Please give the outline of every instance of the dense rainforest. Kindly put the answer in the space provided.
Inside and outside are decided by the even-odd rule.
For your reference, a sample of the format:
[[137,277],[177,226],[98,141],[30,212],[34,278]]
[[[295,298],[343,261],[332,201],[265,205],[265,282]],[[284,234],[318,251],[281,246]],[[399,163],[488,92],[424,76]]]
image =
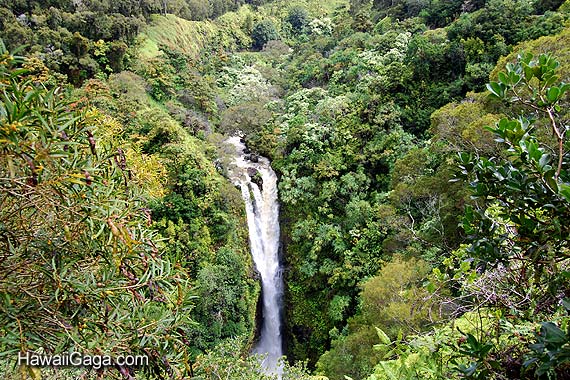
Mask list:
[[[0,335],[0,373],[7,379],[345,379],[570,379],[570,144],[565,134],[570,128],[570,1],[555,0],[295,0],[291,1],[183,0],[0,0]],[[251,258],[243,196],[229,179],[224,140],[239,130],[252,153],[269,158],[278,178],[284,288],[283,331],[285,356],[281,375],[265,373],[257,357],[250,355],[259,330],[260,277]],[[28,351],[50,355],[74,351],[95,355],[146,355],[150,363],[140,367],[114,365],[106,368],[41,368],[17,364],[18,353]]]

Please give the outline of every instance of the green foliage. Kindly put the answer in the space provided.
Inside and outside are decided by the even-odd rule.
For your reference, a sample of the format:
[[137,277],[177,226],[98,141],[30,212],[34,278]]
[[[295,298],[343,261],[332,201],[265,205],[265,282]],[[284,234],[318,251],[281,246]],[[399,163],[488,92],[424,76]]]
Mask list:
[[[62,314],[60,327],[44,324],[61,337],[75,336],[75,329],[102,347],[110,347],[102,325],[116,326],[118,346],[138,352],[158,347],[150,376],[214,378],[224,373],[236,378],[264,378],[255,359],[244,356],[253,338],[255,307],[259,289],[253,274],[240,195],[214,168],[214,148],[204,140],[221,138],[214,133],[244,130],[249,147],[270,156],[280,177],[287,290],[287,344],[292,360],[307,359],[332,378],[419,379],[521,377],[522,356],[539,376],[563,374],[565,349],[561,335],[567,322],[551,318],[562,292],[566,292],[568,182],[565,134],[567,89],[556,76],[567,80],[567,32],[526,44],[534,50],[556,49],[561,53],[560,68],[549,58],[527,58],[499,75],[494,63],[518,42],[561,31],[568,14],[559,1],[494,0],[490,1],[295,1],[288,4],[221,0],[198,1],[142,1],[135,4],[121,1],[77,3],[24,1],[0,2],[0,33],[11,45],[27,42],[26,85],[3,95],[9,102],[22,104],[22,118],[56,131],[51,134],[6,122],[9,147],[30,150],[18,159],[6,160],[6,178],[19,179],[24,194],[47,194],[32,200],[49,204],[12,221],[8,213],[21,199],[11,193],[2,210],[7,253],[16,238],[23,239],[18,255],[32,255],[31,265],[50,292],[37,296]],[[57,92],[40,92],[40,82],[50,89],[66,77],[50,75],[47,68],[64,73],[72,84],[85,85],[60,105]],[[449,182],[455,165],[449,154],[459,152],[465,181]],[[490,99],[466,91],[483,89],[491,71],[490,91],[504,100]],[[463,331],[441,325],[427,333],[427,324],[447,316]],[[13,319],[1,338],[19,340]],[[551,320],[543,334],[532,335],[537,320]],[[15,225],[26,222],[28,226],[45,225],[34,235]],[[285,367],[284,378],[307,377]],[[421,287],[431,265],[437,265],[426,287]],[[43,313],[30,297],[31,316]],[[245,337],[211,350],[228,338],[239,335]],[[56,226],[68,224],[73,242]],[[93,290],[104,273],[110,284]],[[531,111],[527,119],[504,116]],[[10,296],[19,306],[27,296]],[[74,139],[57,137],[60,128]],[[505,109],[513,94],[518,104]],[[126,273],[113,260],[124,260]],[[475,319],[476,329],[462,326]],[[27,86],[42,93],[27,95]],[[19,111],[8,104],[6,115]],[[32,218],[42,212],[53,218]],[[463,230],[456,226],[464,213]],[[471,243],[462,247],[466,233]],[[76,317],[70,309],[81,306]],[[93,138],[97,155],[91,152]]]
[[[565,258],[567,249],[561,236],[566,236],[565,226],[568,222],[566,213],[568,200],[564,193],[569,177],[564,158],[565,152],[564,131],[559,127],[558,114],[568,85],[557,83],[556,69],[559,63],[549,56],[541,55],[536,61],[531,54],[522,54],[517,63],[507,65],[507,71],[499,73],[499,82],[492,82],[487,86],[492,96],[517,102],[541,114],[547,120],[546,124],[554,136],[554,140],[541,142],[535,129],[533,120],[522,118],[515,120],[503,119],[489,130],[494,133],[498,140],[509,147],[509,159],[485,158],[475,159],[466,153],[460,154],[462,175],[475,174],[470,184],[475,196],[486,199],[480,208],[468,210],[464,223],[467,233],[474,235],[473,252],[488,262],[500,261],[505,262],[512,260],[513,247],[506,248],[505,244],[514,244],[519,255],[526,258],[534,271],[534,281],[540,281],[546,268],[541,262],[546,257]],[[485,211],[492,205],[499,206],[501,222],[493,226],[493,216]],[[533,98],[527,101],[526,91],[531,91]],[[489,240],[478,237],[482,230]],[[546,151],[549,144],[553,150],[551,154]],[[501,225],[507,229],[500,234]]]
[[[274,380],[279,376],[267,374],[261,363],[263,356],[255,355],[251,355],[244,351],[244,342],[243,338],[237,337],[220,344],[206,354],[199,356],[194,365],[195,379],[212,380],[223,378],[242,380]],[[298,365],[292,366],[284,361],[281,364],[281,368],[282,374],[278,377],[284,380],[310,380],[314,378],[308,374],[303,365]]]
[[367,379],[370,380],[394,380],[399,379],[414,380],[427,379],[438,380],[448,378],[449,372],[444,364],[444,360],[448,360],[451,355],[451,351],[448,345],[450,337],[449,329],[442,328],[434,331],[428,335],[418,336],[406,341],[399,338],[393,341],[380,329],[376,329],[380,340],[379,344],[374,345],[374,349],[383,355],[383,360],[376,365],[372,373]]
[[382,268],[378,275],[367,281],[362,285],[361,302],[361,310],[362,316],[368,324],[380,327],[391,336],[396,336],[399,331],[406,333],[419,330],[428,320],[429,308],[424,305],[425,295],[424,290],[417,287],[418,282],[422,280],[429,271],[429,268],[425,262],[412,259],[405,261],[396,258]]
[[13,3],[3,9],[3,21],[4,27],[0,29],[0,38],[4,39],[8,47],[12,49],[22,44],[27,44],[26,52],[35,54],[51,69],[65,74],[73,84],[77,84],[98,74],[121,71],[129,57],[127,45],[133,43],[148,14],[141,1],[137,6],[133,4],[119,4],[112,8],[109,3],[97,2],[74,9],[68,4],[52,4],[51,8],[43,4],[37,4],[33,6],[30,1],[28,9],[23,10]]
[[[291,354],[310,356],[308,350],[325,346],[319,340],[327,329],[338,346],[324,356],[318,366],[329,375],[341,376],[342,368],[351,368],[353,362],[363,372],[352,376],[361,377],[371,366],[365,360],[375,357],[361,345],[373,336],[369,328],[356,329],[349,323],[351,334],[338,336],[350,314],[339,324],[339,302],[347,297],[356,301],[349,278],[364,278],[379,268],[374,262],[400,250],[421,255],[436,264],[465,238],[456,225],[466,203],[472,203],[462,183],[448,183],[453,175],[453,165],[447,152],[469,151],[475,154],[505,157],[493,134],[481,127],[501,119],[505,112],[501,105],[472,93],[466,101],[447,106],[433,115],[431,132],[435,135],[428,146],[414,151],[412,140],[401,128],[420,134],[427,129],[429,116],[432,110],[462,96],[467,88],[482,88],[496,60],[508,51],[510,41],[528,38],[523,25],[533,25],[542,30],[540,23],[552,16],[533,18],[531,9],[522,3],[509,5],[517,15],[505,25],[493,25],[493,33],[472,35],[472,22],[499,17],[505,4],[494,3],[477,13],[469,13],[447,30],[416,32],[421,26],[412,22],[394,23],[383,20],[374,31],[356,32],[299,45],[300,56],[293,55],[287,70],[291,79],[290,93],[284,105],[276,109],[282,113],[263,127],[265,136],[274,132],[277,142],[275,167],[282,173],[280,192],[285,207],[286,235],[292,237],[286,247],[292,271],[287,281],[293,309],[287,316],[293,344]],[[319,307],[326,311],[326,324],[311,322],[313,311]],[[328,289],[317,294],[316,284],[327,281]],[[450,5],[450,13],[456,12],[461,4]],[[302,317],[302,310],[311,310],[309,318]],[[427,351],[426,360],[438,363]],[[406,313],[394,306],[393,312]],[[484,7],[478,2],[473,10]],[[455,33],[460,26],[466,32]],[[295,83],[307,88],[299,90]],[[392,189],[388,196],[381,194]]]
[[507,63],[515,61],[522,50],[536,55],[545,54],[549,52],[555,52],[560,65],[558,68],[558,75],[562,78],[567,78],[569,71],[568,70],[570,60],[570,56],[567,47],[568,42],[570,39],[570,31],[566,28],[560,33],[553,36],[541,37],[535,40],[522,43],[513,47],[513,52],[499,59],[495,68],[491,73],[490,80],[497,81],[497,76],[499,71],[504,71]]
[[492,124],[500,119],[503,115],[493,112],[488,105],[485,97],[480,94],[469,93],[466,99],[459,103],[450,103],[434,112],[431,116],[431,124],[430,133],[432,136],[431,141],[439,146],[435,149],[440,149],[456,153],[463,152],[471,152],[477,154],[499,154],[500,149],[491,132],[484,128],[485,125]]
[[245,356],[242,350],[244,341],[235,338],[219,345],[215,349],[210,351],[206,355],[198,356],[195,366],[196,367],[195,374],[197,378],[206,380],[213,379],[218,379],[222,376],[233,379],[246,380],[261,379],[263,380],[273,378],[265,373],[258,358],[254,356]]
[[[497,141],[507,148],[505,154],[489,158],[476,157],[464,152],[459,155],[461,172],[457,178],[469,179],[469,185],[477,202],[466,208],[463,226],[471,241],[466,252],[473,259],[482,277],[476,280],[471,276],[468,282],[462,284],[464,290],[471,289],[471,296],[482,297],[485,304],[508,308],[509,312],[523,315],[525,319],[536,320],[534,313],[545,311],[552,313],[555,309],[552,305],[560,296],[560,288],[565,289],[566,273],[559,265],[568,261],[568,249],[565,242],[568,206],[565,191],[568,174],[564,130],[558,126],[566,122],[560,111],[567,101],[567,85],[558,82],[557,70],[559,63],[549,55],[544,54],[535,59],[532,54],[520,53],[517,62],[507,64],[506,71],[498,73],[498,81],[487,84],[491,97],[521,105],[520,111],[530,111],[541,118],[537,120],[521,117],[514,119],[503,118],[493,127],[487,127],[495,136]],[[467,333],[465,344],[459,353],[471,359],[468,365],[462,364],[457,368],[469,378],[487,378],[504,371],[505,353],[501,352],[500,335],[498,331],[497,343],[492,344]],[[564,332],[551,322],[544,322],[537,343],[529,346],[536,354],[531,354],[526,366],[536,363],[536,376],[540,377],[546,373],[553,376],[565,372],[564,354],[559,351],[564,344]],[[525,295],[517,294],[510,298],[497,287],[486,283],[493,277],[510,288],[514,286],[525,288]],[[520,302],[519,295],[528,300]],[[486,299],[491,293],[494,300]],[[520,373],[522,362],[516,371]],[[511,342],[506,347],[515,347]]]
[[331,379],[342,379],[346,376],[357,378],[363,378],[370,374],[375,366],[384,358],[390,358],[394,353],[381,352],[379,348],[373,346],[380,334],[384,344],[389,345],[391,337],[399,336],[399,340],[403,340],[403,335],[409,335],[424,328],[432,312],[431,307],[426,301],[426,291],[417,285],[423,279],[430,269],[424,261],[412,259],[406,261],[396,257],[392,262],[386,263],[377,275],[362,284],[362,291],[360,295],[360,313],[349,321],[347,331],[341,335],[333,339],[330,350],[321,356],[317,365],[317,370]]
[[331,380],[344,379],[348,376],[352,378],[364,378],[371,373],[375,365],[381,360],[382,356],[373,350],[373,346],[377,341],[378,338],[375,329],[367,326],[352,330],[349,335],[336,337],[332,342],[332,347],[319,358],[317,365],[317,372],[324,375]]
[[488,357],[490,352],[494,347],[494,344],[479,342],[476,337],[468,333],[465,338],[465,341],[458,353],[471,360],[469,367],[461,363],[456,369],[468,379],[486,379],[490,376],[491,371],[500,369],[500,363]]
[[446,324],[439,325],[419,335],[410,335],[404,339],[400,336],[392,341],[382,330],[378,331],[379,343],[373,347],[384,357],[378,362],[368,380],[401,379],[411,380],[428,379],[437,380],[467,378],[525,378],[521,371],[524,342],[531,338],[533,327],[528,324],[513,325],[509,320],[501,317],[497,318],[498,313],[490,310],[481,309],[474,312],[468,312]]
[[[524,363],[525,367],[536,365],[535,374],[539,377],[547,374],[556,378],[556,368],[562,368],[567,367],[570,360],[570,330],[564,331],[559,328],[554,322],[542,322],[540,332],[537,336],[537,343],[530,345],[530,347],[534,352],[528,360]],[[568,306],[567,299],[565,304]],[[566,323],[569,321],[566,319]]]
[[[191,313],[195,298],[185,274],[160,253],[155,234],[148,226],[144,209],[146,196],[135,183],[123,149],[117,147],[107,133],[117,125],[109,120],[103,123],[99,111],[79,108],[57,87],[47,89],[35,83],[34,76],[21,66],[21,59],[2,50],[0,70],[2,93],[0,104],[2,178],[0,194],[2,207],[0,213],[2,262],[0,287],[2,330],[0,334],[0,348],[3,360],[12,360],[17,352],[30,351],[59,354],[75,350],[89,354],[106,353],[112,355],[148,355],[150,364],[142,370],[150,377],[160,378],[166,373],[183,373],[189,361],[183,349],[189,328],[193,325]],[[122,376],[110,369],[106,372],[110,378]],[[132,369],[116,368],[127,375]]]
[[292,28],[298,33],[303,32],[309,23],[309,15],[307,10],[303,7],[297,6],[298,7],[293,7],[289,9],[287,17],[287,21],[291,24]]
[[238,68],[234,67],[226,67],[224,71],[217,80],[219,87],[227,91],[227,94],[224,98],[226,105],[231,107],[239,104],[250,103],[257,101],[261,102],[269,100],[271,95],[272,90],[269,83],[255,67],[249,66],[243,66]]
[[173,86],[174,80],[174,72],[170,66],[160,59],[155,59],[144,66],[144,71],[142,75],[151,87],[150,93],[157,101],[163,101],[171,98],[174,94],[174,90]]
[[266,43],[272,40],[279,40],[279,34],[273,22],[269,18],[261,21],[254,25],[251,36],[253,41],[253,47],[257,49],[261,49]]
[[461,1],[440,1],[434,1],[430,3],[429,7],[422,12],[419,12],[421,16],[426,18],[426,21],[428,25],[436,27],[442,27],[450,23],[460,14],[462,3]]
[[[133,139],[140,150],[159,159],[164,166],[162,174],[166,188],[161,197],[155,198],[148,206],[153,227],[164,240],[163,254],[179,267],[191,280],[197,300],[191,316],[197,323],[188,330],[188,348],[193,355],[214,345],[226,338],[237,335],[253,336],[255,309],[259,288],[252,280],[251,259],[247,249],[247,237],[240,193],[219,175],[206,152],[209,148],[205,143],[194,138],[161,107],[149,99],[145,92],[145,81],[131,72],[111,76],[109,80],[110,88],[103,89],[97,95],[92,91],[87,91],[86,95],[131,123],[127,136]],[[179,66],[179,71],[174,75],[184,81],[189,70],[184,58],[169,51],[167,60],[160,60],[164,65]],[[200,92],[183,95],[182,101],[192,95],[199,100]],[[104,95],[106,91],[110,99],[119,99],[110,102]]]
[[[247,231],[240,194],[218,174],[209,155],[212,149],[188,134],[197,132],[188,116],[218,112],[209,86],[213,83],[196,72],[187,57],[166,48],[163,56],[139,66],[146,79],[129,72],[110,75],[108,82],[90,80],[70,98],[59,89],[48,92],[38,83],[57,83],[38,58],[27,58],[24,71],[5,71],[14,81],[4,80],[6,135],[13,147],[25,147],[16,160],[3,148],[7,158],[5,179],[22,185],[5,192],[3,204],[11,204],[14,209],[2,207],[6,251],[10,246],[16,256],[7,256],[3,268],[13,272],[4,278],[13,285],[0,287],[10,309],[1,334],[3,350],[11,361],[13,352],[26,349],[55,353],[71,350],[93,353],[94,347],[112,355],[133,353],[149,355],[152,364],[144,369],[147,378],[170,376],[181,378],[190,374],[193,357],[230,336],[243,335],[252,340],[259,287],[253,280],[252,264],[247,249]],[[114,45],[97,41],[96,56],[99,64],[111,67],[110,53]],[[156,99],[170,101],[169,112],[182,119],[187,131],[171,117],[163,106],[150,99],[145,92],[150,88]],[[21,272],[12,270],[20,260],[28,262],[21,271],[40,274],[21,282],[14,280]],[[11,201],[17,194],[34,194],[34,203],[27,206]],[[15,295],[15,285],[44,290]],[[21,205],[21,217],[5,224],[4,220]],[[81,56],[89,43],[78,37],[77,54]],[[5,53],[3,64],[10,65],[13,58]],[[108,377],[121,376],[111,369],[105,373]],[[24,234],[19,222],[28,224]],[[25,330],[15,325],[14,315]],[[219,280],[224,280],[227,286],[219,288]],[[40,339],[46,334],[53,338]]]
[[217,342],[229,337],[250,335],[255,326],[251,318],[252,306],[251,301],[259,291],[257,286],[248,277],[247,267],[242,257],[226,248],[219,251],[213,264],[206,264],[199,272],[197,276],[197,294],[199,298],[196,308],[196,319],[200,324],[197,333],[192,336],[193,345],[201,349],[211,348],[213,342]]

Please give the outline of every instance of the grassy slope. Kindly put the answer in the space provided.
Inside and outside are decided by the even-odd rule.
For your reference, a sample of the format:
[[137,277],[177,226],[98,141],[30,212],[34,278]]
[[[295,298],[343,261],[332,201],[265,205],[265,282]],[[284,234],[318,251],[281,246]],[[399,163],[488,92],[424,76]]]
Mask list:
[[215,26],[210,22],[204,22],[188,21],[173,15],[162,16],[154,15],[152,19],[151,24],[147,26],[141,34],[143,40],[141,48],[141,54],[142,58],[150,58],[160,54],[158,44],[164,44],[170,47],[178,47],[185,53],[193,55],[197,54],[200,50],[212,37],[216,32]]
[[244,26],[249,15],[253,22],[265,18],[271,18],[279,26],[281,20],[285,18],[289,9],[294,6],[301,6],[306,8],[311,16],[315,18],[332,16],[337,8],[348,6],[348,0],[331,0],[327,1],[309,0],[299,0],[289,1],[279,0],[254,9],[248,5],[242,6],[237,12],[229,12],[212,21],[208,20],[202,21],[189,21],[170,14],[166,16],[154,15],[150,24],[146,26],[140,35],[141,43],[140,51],[142,59],[149,59],[160,54],[159,45],[165,45],[173,49],[179,50],[192,56],[198,55],[201,49],[215,41],[221,43],[222,47],[233,51],[245,48],[251,45],[251,39]]
[[140,52],[143,59],[151,58],[160,54],[158,45],[165,45],[172,49],[179,50],[191,56],[197,56],[202,49],[217,39],[227,48],[238,48],[240,44],[245,44],[251,41],[239,28],[245,21],[247,15],[253,13],[249,7],[244,7],[238,12],[232,12],[219,18],[215,21],[189,21],[170,14],[166,16],[153,15],[151,22],[141,33],[142,43]]

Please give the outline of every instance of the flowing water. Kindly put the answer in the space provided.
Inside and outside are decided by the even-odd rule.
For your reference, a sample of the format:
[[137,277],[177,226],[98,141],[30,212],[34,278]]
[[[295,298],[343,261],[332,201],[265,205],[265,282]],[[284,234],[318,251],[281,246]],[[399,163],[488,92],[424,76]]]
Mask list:
[[240,187],[246,208],[252,257],[261,276],[262,284],[263,317],[259,341],[253,352],[267,355],[263,363],[268,373],[276,373],[280,375],[281,369],[278,364],[278,360],[283,354],[281,332],[281,310],[283,290],[283,282],[279,258],[279,240],[280,236],[279,217],[279,207],[277,189],[277,178],[267,159],[259,156],[244,153],[246,149],[239,136],[233,136],[226,141],[236,148],[236,156],[229,169],[230,177],[234,183]]

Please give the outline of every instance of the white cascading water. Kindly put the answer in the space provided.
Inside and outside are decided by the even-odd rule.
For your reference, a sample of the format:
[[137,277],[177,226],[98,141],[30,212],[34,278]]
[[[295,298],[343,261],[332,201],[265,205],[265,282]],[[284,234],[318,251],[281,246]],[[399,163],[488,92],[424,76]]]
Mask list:
[[[277,189],[277,178],[267,159],[263,157],[255,156],[255,162],[246,158],[244,152],[246,148],[239,136],[233,136],[226,141],[236,148],[236,157],[228,169],[232,181],[241,188],[243,198],[245,202],[249,232],[249,236],[252,256],[262,281],[263,318],[259,342],[254,349],[254,353],[266,355],[263,365],[268,373],[274,373],[280,377],[281,371],[278,361],[283,354],[281,332],[281,309],[283,290],[283,282],[278,254],[280,234],[279,219],[279,207]],[[256,183],[255,176],[261,177],[261,187]]]

